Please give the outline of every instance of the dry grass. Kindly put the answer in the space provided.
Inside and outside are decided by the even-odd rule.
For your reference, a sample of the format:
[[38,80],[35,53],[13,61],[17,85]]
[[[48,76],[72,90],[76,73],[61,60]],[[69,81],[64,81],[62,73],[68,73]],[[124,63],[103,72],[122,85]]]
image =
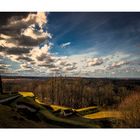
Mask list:
[[121,119],[123,117],[121,113],[122,112],[116,111],[102,111],[92,114],[86,115],[83,117],[91,119],[96,119],[109,118],[116,118]]
[[98,107],[94,106],[90,106],[92,107],[89,107],[77,109],[75,110],[78,112],[90,110],[96,109]]
[[34,93],[30,92],[17,92],[24,97],[34,97],[35,96]]
[[62,106],[56,105],[50,105],[50,107],[52,107],[54,111],[56,111],[60,109],[63,110],[70,109],[72,108]]
[[44,105],[46,104],[42,102],[37,98],[36,97],[35,102],[37,102],[39,104]]
[[123,126],[121,127],[127,127],[136,128],[140,127],[140,93],[135,93],[135,92],[133,93],[124,99],[124,101],[120,104],[119,109],[122,113],[124,116],[125,123],[121,125]]

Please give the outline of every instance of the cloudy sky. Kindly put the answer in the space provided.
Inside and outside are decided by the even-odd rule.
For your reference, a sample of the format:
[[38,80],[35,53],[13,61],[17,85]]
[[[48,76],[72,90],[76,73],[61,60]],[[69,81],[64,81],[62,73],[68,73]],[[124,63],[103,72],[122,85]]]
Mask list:
[[33,76],[49,76],[56,75],[71,76],[94,77],[135,77],[140,78],[140,13],[103,13],[89,12],[91,13],[84,12],[80,13],[70,12],[39,12],[21,13],[23,12],[15,13],[5,13],[1,12],[0,15],[0,75],[10,75]]

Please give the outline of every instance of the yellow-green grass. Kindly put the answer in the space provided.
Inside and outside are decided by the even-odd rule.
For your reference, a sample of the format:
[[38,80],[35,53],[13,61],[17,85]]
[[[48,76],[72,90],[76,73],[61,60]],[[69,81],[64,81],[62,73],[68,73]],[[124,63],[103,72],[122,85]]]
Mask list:
[[46,104],[42,102],[37,98],[36,97],[35,102],[37,102],[39,104],[44,105]]
[[[94,124],[89,124],[85,122],[83,122],[79,117],[79,121],[76,121],[72,120],[59,117],[55,116],[52,112],[47,109],[42,105],[36,102],[36,100],[35,102],[33,98],[28,97],[24,98],[22,97],[16,102],[27,104],[25,105],[29,105],[37,109],[38,109],[38,113],[37,114],[39,115],[37,115],[43,122],[43,120],[47,123],[51,122],[50,123],[50,124],[63,126],[64,127],[92,127],[96,128],[94,127],[99,127],[98,125]],[[60,107],[58,108],[62,107],[60,108],[63,109],[61,108],[66,109],[68,108],[64,107],[54,105],[51,105],[54,107]]]
[[96,106],[92,106],[88,107],[77,109],[75,110],[78,112],[90,110],[97,108]]
[[122,116],[121,112],[117,111],[102,111],[92,114],[85,115],[84,118],[92,119],[96,119],[109,118],[113,118],[122,119],[123,118],[123,114]]
[[50,107],[52,107],[54,111],[61,110],[59,109],[64,110],[70,109],[72,108],[62,106],[56,105],[50,105]]
[[76,111],[81,115],[83,116],[86,115],[98,112],[99,110],[99,108],[95,106],[91,106],[89,107],[77,109],[74,110]]
[[18,94],[22,95],[24,97],[34,97],[35,96],[34,93],[30,92],[18,92]]

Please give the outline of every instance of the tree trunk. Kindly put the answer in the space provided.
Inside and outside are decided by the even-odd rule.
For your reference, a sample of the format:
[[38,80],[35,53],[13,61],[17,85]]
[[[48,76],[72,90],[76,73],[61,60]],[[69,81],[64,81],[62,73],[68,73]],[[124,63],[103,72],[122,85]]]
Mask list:
[[0,76],[0,94],[4,94],[3,93],[2,81],[1,74]]

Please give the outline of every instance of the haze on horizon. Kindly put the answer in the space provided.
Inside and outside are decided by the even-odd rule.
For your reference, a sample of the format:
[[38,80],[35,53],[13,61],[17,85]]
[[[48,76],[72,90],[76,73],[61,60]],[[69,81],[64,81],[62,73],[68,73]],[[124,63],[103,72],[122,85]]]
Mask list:
[[8,75],[17,76],[46,76],[59,75],[77,77],[77,76],[86,77],[121,77],[140,78],[140,13],[130,12],[60,12],[40,12],[36,13],[18,12],[0,12],[0,74],[8,76]]

